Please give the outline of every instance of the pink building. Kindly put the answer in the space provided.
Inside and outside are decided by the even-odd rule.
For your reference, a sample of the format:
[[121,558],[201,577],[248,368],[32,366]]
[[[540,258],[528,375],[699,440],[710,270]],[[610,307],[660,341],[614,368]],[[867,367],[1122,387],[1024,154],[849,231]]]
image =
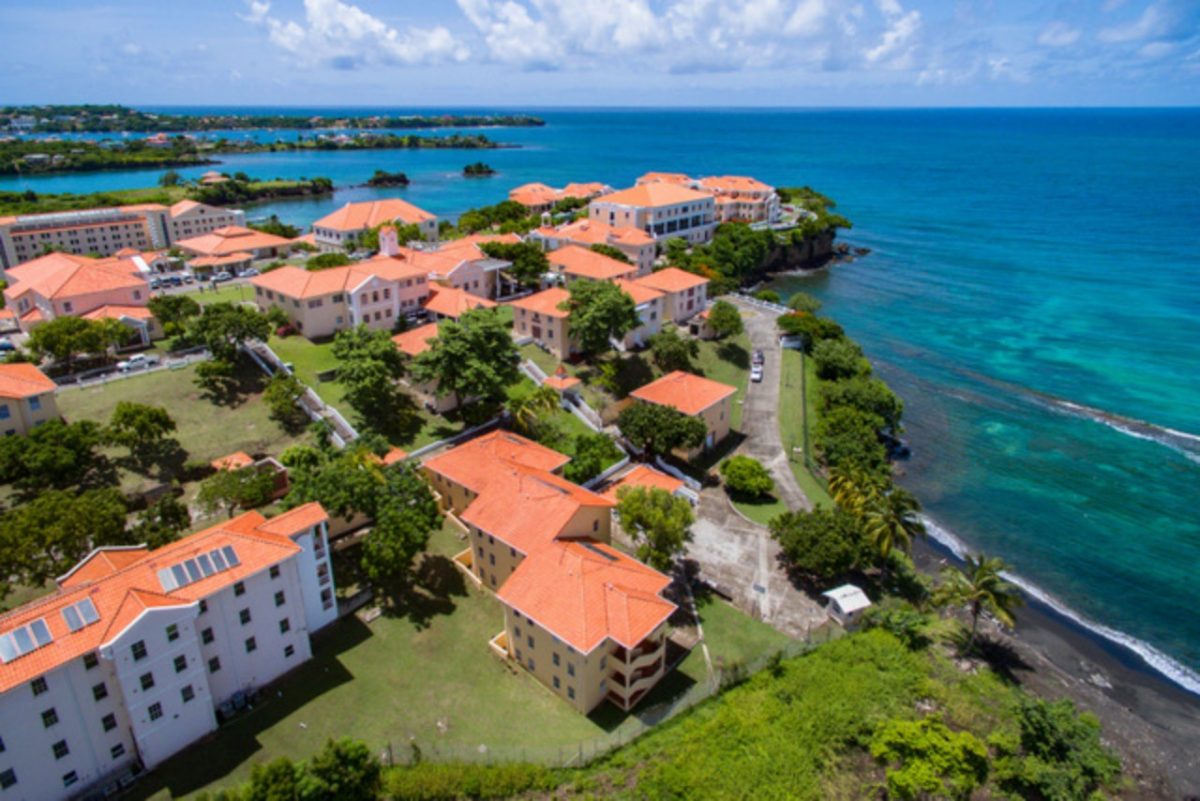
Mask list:
[[38,324],[63,316],[79,316],[84,317],[111,316],[117,319],[127,319],[131,327],[141,331],[145,341],[149,341],[153,320],[145,311],[150,294],[146,278],[134,259],[118,258],[95,259],[55,252],[7,270],[10,284],[4,291],[7,305],[15,310],[21,330],[26,333]]

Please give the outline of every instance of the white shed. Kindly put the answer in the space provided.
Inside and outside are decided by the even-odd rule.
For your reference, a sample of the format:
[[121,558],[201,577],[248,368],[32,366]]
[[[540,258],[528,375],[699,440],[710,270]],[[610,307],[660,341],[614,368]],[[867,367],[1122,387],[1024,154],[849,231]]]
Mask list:
[[862,589],[852,584],[846,584],[824,592],[823,596],[829,599],[829,608],[834,617],[844,625],[855,623],[861,615],[862,611],[871,606],[871,602]]

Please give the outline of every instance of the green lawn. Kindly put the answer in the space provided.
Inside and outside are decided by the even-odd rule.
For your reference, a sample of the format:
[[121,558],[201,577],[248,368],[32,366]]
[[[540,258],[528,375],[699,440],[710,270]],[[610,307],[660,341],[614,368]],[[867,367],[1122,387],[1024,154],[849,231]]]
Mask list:
[[739,498],[731,499],[736,509],[744,515],[754,521],[767,526],[772,519],[783,512],[789,511],[786,503],[772,496],[762,499],[748,500]]
[[247,283],[221,285],[214,291],[209,283],[202,282],[202,285],[184,294],[194,299],[202,305],[220,302],[229,302],[233,303],[250,302],[254,301],[254,288]]
[[174,434],[184,453],[169,454],[144,473],[135,472],[123,463],[127,450],[113,447],[108,453],[120,465],[122,490],[128,491],[143,490],[178,476],[187,461],[209,461],[237,450],[275,455],[301,438],[303,434],[290,434],[271,418],[260,397],[266,379],[258,368],[243,363],[239,367],[238,397],[218,404],[195,385],[195,365],[145,374],[78,389],[62,389],[57,396],[59,412],[69,421],[87,419],[106,424],[117,403],[122,400],[164,406],[178,427]]
[[[578,714],[524,672],[511,670],[488,652],[487,641],[502,629],[502,608],[487,591],[476,588],[450,564],[449,557],[464,546],[449,524],[434,535],[421,573],[425,588],[412,614],[382,617],[367,625],[352,616],[316,638],[313,659],[271,688],[257,708],[223,727],[216,737],[177,756],[136,785],[128,797],[138,799],[179,797],[245,781],[253,764],[284,755],[301,760],[318,750],[328,738],[349,735],[366,742],[378,752],[389,745],[406,754],[408,741],[416,741],[428,755],[440,748],[476,753],[482,744],[509,758],[554,759],[561,749],[604,737],[614,727],[639,725],[632,719],[605,707],[589,718]],[[710,651],[716,665],[749,660],[782,647],[787,638],[717,599],[701,599],[701,614]],[[687,656],[678,673],[659,687],[685,690],[706,678],[707,669],[699,647]]]
[[[822,478],[813,474],[807,467],[805,461],[794,448],[805,447],[810,462],[816,464],[811,449],[811,433],[816,420],[817,379],[812,361],[804,358],[801,352],[785,348],[782,352],[781,385],[779,411],[781,437],[789,456],[789,462],[799,485],[806,495],[816,506],[831,507],[832,503]],[[807,385],[807,398],[802,396],[802,368],[805,372],[803,383]],[[806,442],[804,431],[806,417],[808,421],[809,436]]]
[[744,398],[748,384],[752,348],[748,335],[743,333],[723,341],[713,340],[701,342],[697,365],[704,376],[737,388],[737,394],[733,397],[732,417],[731,424],[734,430],[740,430]]

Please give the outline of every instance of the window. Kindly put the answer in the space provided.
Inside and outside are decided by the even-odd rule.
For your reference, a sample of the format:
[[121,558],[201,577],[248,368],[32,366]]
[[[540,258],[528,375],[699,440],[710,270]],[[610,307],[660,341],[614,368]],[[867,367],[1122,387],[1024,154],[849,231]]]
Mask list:
[[532,635],[527,637],[527,643],[529,648],[535,648],[535,643],[534,639]]
[[149,690],[155,686],[155,681],[152,672],[143,673],[139,678],[140,684],[142,690]]
[[178,627],[176,624],[167,625],[166,632],[168,642],[172,642],[178,639],[179,635]]
[[208,668],[211,673],[218,672],[221,668],[221,666],[219,658],[214,656],[208,662]]
[[90,670],[94,668],[98,665],[98,657],[94,652],[83,655],[83,664],[86,670]]
[[282,606],[285,602],[285,594],[282,590],[275,593],[274,598],[275,604],[277,607]]
[[601,658],[600,664],[600,668],[602,671],[606,669],[606,665],[607,657],[605,656]]
[[568,663],[567,668],[567,672],[569,676],[574,676],[575,672],[574,663]]
[[245,640],[244,646],[247,653],[251,653],[256,650],[257,646],[255,637],[250,637]]
[[108,696],[107,688],[105,683],[101,681],[101,683],[94,685],[92,689],[94,700],[98,702],[104,699]]
[[494,552],[493,554],[489,554],[489,561],[490,565],[494,567],[496,563],[495,561],[495,557]]
[[153,721],[157,720],[163,716],[162,704],[156,702],[148,707],[149,720]]
[[72,313],[73,309],[73,304],[70,302],[64,302],[63,306],[64,312],[68,314]]
[[294,646],[289,644],[284,648],[284,654],[285,658],[293,656],[295,651]]
[[560,689],[560,681],[559,677],[555,676],[553,678],[553,685],[556,690]]
[[290,630],[290,622],[288,618],[285,618],[279,621],[279,628],[281,634],[287,634]]
[[278,565],[272,565],[269,570],[269,576],[272,580],[277,579],[280,575],[280,570]]
[[111,713],[106,715],[102,719],[102,727],[105,732],[109,731],[117,727],[117,721],[115,715]]
[[39,411],[41,408],[41,402],[40,397],[31,397],[29,400],[30,407],[32,411]]
[[58,717],[55,708],[51,708],[46,710],[41,713],[42,720],[45,728],[53,727],[58,721]]
[[60,759],[66,756],[70,753],[66,740],[61,740],[53,744],[52,749],[56,759]]
[[174,663],[175,672],[178,673],[183,672],[187,667],[187,659],[185,655],[180,655],[175,658]]
[[243,626],[251,622],[251,614],[249,608],[244,609],[240,610],[239,615],[240,622]]
[[201,599],[199,603],[199,614],[204,614],[207,612],[208,608],[206,600]]
[[123,756],[125,752],[125,748],[123,744],[118,743],[117,745],[113,746],[110,750],[111,757],[115,760]]
[[0,772],[0,789],[6,789],[16,784],[17,780],[14,770],[10,768]]
[[560,665],[560,655],[556,652],[552,654],[552,662],[555,667]]
[[2,738],[0,738],[0,753],[3,753],[6,749],[5,745]]
[[244,582],[238,581],[234,586],[234,590],[235,596],[242,596],[245,592],[245,587]]
[[599,519],[598,519],[593,522],[593,531],[596,532],[599,530],[600,523]]
[[140,640],[131,645],[131,653],[135,661],[139,661],[147,656],[147,650],[144,641]]
[[195,698],[195,692],[191,684],[187,684],[181,690],[181,697],[183,702],[187,703],[191,701]]
[[44,693],[48,690],[48,686],[44,677],[38,677],[31,682],[31,687],[34,697],[38,696]]
[[521,630],[519,626],[514,626],[514,638],[519,640],[521,636]]
[[62,779],[64,787],[70,787],[78,781],[77,771],[71,771],[63,775]]
[[10,419],[11,413],[8,404],[4,404],[0,406],[0,419]]
[[567,694],[570,699],[574,699],[575,697],[575,693],[574,688],[569,686],[567,689]]
[[201,633],[202,644],[208,644],[212,643],[214,639],[214,635],[212,627],[206,627]]

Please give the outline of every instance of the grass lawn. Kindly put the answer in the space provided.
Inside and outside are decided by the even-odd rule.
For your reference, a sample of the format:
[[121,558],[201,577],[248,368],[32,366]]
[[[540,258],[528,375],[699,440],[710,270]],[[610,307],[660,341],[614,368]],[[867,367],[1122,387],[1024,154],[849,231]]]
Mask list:
[[722,341],[716,340],[704,341],[700,342],[700,352],[697,364],[703,376],[737,388],[737,393],[733,399],[731,426],[735,430],[740,430],[744,399],[749,379],[752,346],[748,336],[744,333]]
[[125,462],[126,448],[112,448],[107,454],[117,462],[121,475],[121,487],[126,491],[143,490],[178,476],[186,461],[209,461],[237,450],[275,455],[301,438],[304,434],[290,434],[271,418],[260,397],[266,379],[254,365],[242,364],[239,368],[239,396],[229,402],[218,403],[204,394],[195,383],[195,365],[139,375],[79,389],[61,389],[56,399],[60,412],[68,421],[88,419],[106,424],[117,403],[122,400],[165,407],[178,427],[174,435],[184,453],[168,454],[144,473],[134,472]]
[[[818,380],[812,360],[804,358],[801,352],[785,348],[782,352],[782,367],[779,415],[781,438],[788,453],[790,466],[801,488],[814,505],[827,508],[833,506],[823,479],[810,472],[805,462],[793,448],[804,446],[811,464],[816,462],[811,449],[811,431],[816,421],[816,401]],[[806,442],[804,433],[804,425],[807,418],[810,435]],[[807,398],[802,395],[802,369],[804,373],[803,383],[807,385]]]
[[236,303],[253,301],[254,295],[254,288],[247,283],[237,284],[227,284],[219,287],[215,291],[211,289],[211,285],[205,283],[191,291],[184,293],[202,305],[220,302],[227,302]]
[[783,512],[789,511],[786,504],[772,495],[766,498],[750,500],[739,498],[731,499],[736,509],[750,519],[765,526],[775,517]]
[[[412,739],[429,755],[441,747],[466,753],[486,744],[504,759],[551,759],[580,742],[603,737],[611,726],[636,724],[603,708],[593,717],[582,717],[523,672],[511,670],[488,652],[487,641],[503,627],[502,608],[487,591],[475,587],[450,564],[449,557],[464,546],[449,523],[433,536],[421,573],[424,590],[405,616],[385,615],[366,625],[352,616],[316,638],[313,659],[271,688],[257,708],[224,726],[216,737],[175,757],[135,786],[128,797],[138,799],[179,797],[246,780],[253,764],[284,755],[300,760],[319,750],[327,738],[350,735],[367,743],[378,752],[390,744],[401,752]],[[713,660],[747,660],[779,648],[787,638],[720,601],[702,599],[701,614]],[[674,683],[685,689],[706,676],[703,654],[696,648],[687,658]]]

